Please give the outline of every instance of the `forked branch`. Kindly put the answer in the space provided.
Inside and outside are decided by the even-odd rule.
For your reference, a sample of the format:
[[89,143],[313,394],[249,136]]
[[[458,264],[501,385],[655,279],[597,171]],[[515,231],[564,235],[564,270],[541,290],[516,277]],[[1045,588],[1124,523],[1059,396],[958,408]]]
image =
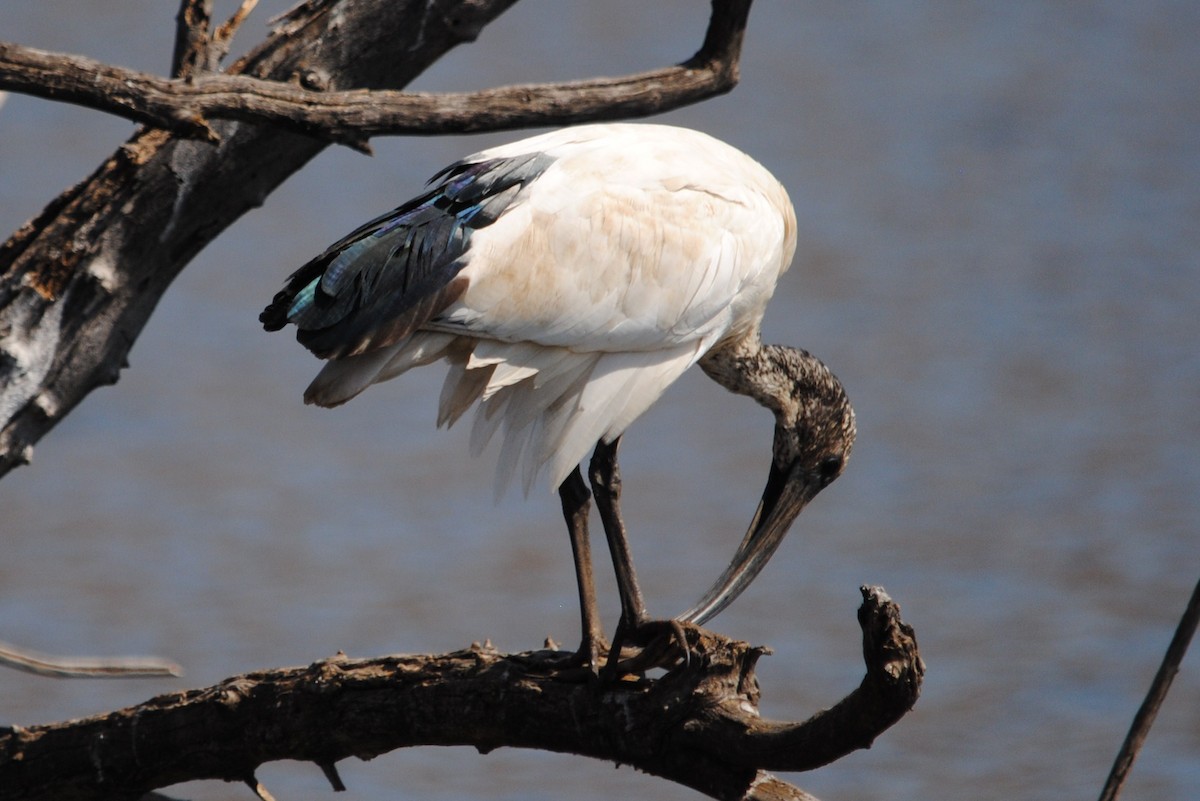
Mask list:
[[867,745],[911,708],[917,699],[924,670],[912,630],[899,619],[899,609],[880,588],[864,588],[860,616],[867,673],[858,689],[832,708],[798,724],[759,718],[755,664],[765,651],[695,627],[687,631],[695,654],[688,665],[655,680],[631,677],[607,686],[558,673],[551,650],[504,656],[487,645],[439,656],[396,656],[354,661],[341,655],[309,666],[245,674],[205,689],[162,696],[139,706],[88,719],[0,732],[0,787],[25,788],[7,797],[67,799],[124,798],[186,780],[212,778],[258,784],[254,772],[264,762],[284,759],[312,761],[333,781],[339,781],[334,764],[348,757],[371,758],[398,748],[425,745],[471,745],[485,752],[500,747],[532,748],[582,755],[633,766],[720,799],[808,799],[808,795],[766,772],[810,770]]
[[67,54],[47,52],[19,45],[0,43],[0,88],[64,101],[104,111],[184,136],[215,142],[219,139],[208,122],[217,118],[275,125],[331,142],[356,143],[377,135],[466,133],[650,115],[729,91],[737,82],[740,53],[750,0],[715,0],[703,46],[694,56],[680,64],[622,77],[510,86],[465,93],[434,94],[379,90],[326,91],[332,81],[320,68],[301,71],[288,83],[235,74],[205,72],[214,66],[207,48],[207,17],[198,3],[184,3],[174,65],[184,78],[168,79]]
[[177,15],[176,40],[172,62],[171,77],[190,81],[200,74],[215,71],[228,52],[234,35],[238,29],[257,5],[257,0],[242,0],[240,6],[228,20],[210,33],[213,0],[181,0],[181,6]]

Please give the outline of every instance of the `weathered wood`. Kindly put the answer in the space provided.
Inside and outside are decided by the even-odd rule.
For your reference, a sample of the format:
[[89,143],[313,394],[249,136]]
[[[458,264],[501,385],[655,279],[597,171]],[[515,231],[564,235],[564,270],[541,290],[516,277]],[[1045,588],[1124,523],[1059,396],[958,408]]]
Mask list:
[[[171,77],[189,79],[209,68],[209,29],[213,8],[213,0],[182,0],[176,20],[176,39],[172,58]],[[4,45],[0,45],[0,53],[4,52]]]
[[[268,194],[324,147],[323,142],[273,127],[226,121],[213,124],[222,139],[220,146],[180,139],[163,130],[140,131],[84,181],[68,191],[0,247],[0,447],[0,474],[29,459],[33,444],[94,387],[115,382],[128,351],[167,286],[197,252],[243,213],[261,204]],[[284,82],[307,70],[320,69],[329,73],[331,87],[393,88],[403,85],[456,44],[474,38],[481,27],[512,4],[513,0],[398,2],[387,0],[307,3],[279,22],[269,38],[231,68],[231,72]]]
[[[623,117],[643,117],[731,90],[737,81],[737,62],[749,3],[732,3],[741,13],[713,15],[704,47],[682,64],[620,77],[502,87],[472,92],[435,94],[377,90],[325,91],[328,79],[322,70],[309,69],[290,83],[214,73],[192,75],[186,80],[172,80],[67,54],[52,53],[10,43],[0,43],[0,89],[8,89],[94,108],[175,132],[181,136],[215,142],[210,124],[213,119],[231,119],[276,125],[336,143],[381,135],[466,133],[546,125],[572,124]],[[205,57],[194,53],[202,46],[190,38],[180,66]]]
[[11,668],[42,676],[61,678],[133,678],[175,676],[182,676],[182,668],[176,663],[156,657],[65,657],[53,656],[22,648],[0,641],[0,666]]
[[233,677],[213,687],[161,696],[135,707],[78,721],[0,731],[0,782],[5,800],[130,798],[181,781],[207,778],[254,782],[254,771],[264,762],[284,759],[312,761],[334,777],[333,764],[348,757],[368,759],[398,748],[425,745],[472,745],[484,753],[499,747],[530,748],[581,755],[626,764],[721,799],[803,799],[812,797],[765,772],[809,770],[868,745],[916,702],[924,669],[911,628],[900,621],[898,607],[878,588],[864,588],[860,615],[867,672],[860,687],[838,704],[800,724],[759,718],[755,664],[765,651],[695,627],[686,630],[693,651],[689,662],[654,680],[631,676],[610,684],[582,680],[578,669],[560,673],[563,652],[544,651],[504,656],[487,645],[439,656],[395,656],[353,661],[341,655],[305,667],[264,671]]

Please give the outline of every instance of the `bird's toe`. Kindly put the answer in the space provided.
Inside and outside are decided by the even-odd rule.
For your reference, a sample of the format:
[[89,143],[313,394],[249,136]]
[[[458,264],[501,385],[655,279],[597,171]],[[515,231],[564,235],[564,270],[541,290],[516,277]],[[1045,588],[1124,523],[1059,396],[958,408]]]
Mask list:
[[641,674],[654,669],[664,669],[668,672],[691,665],[692,647],[688,634],[691,626],[674,619],[648,619],[630,626],[620,625],[614,639],[614,647],[610,652],[600,678],[607,680],[615,680],[626,674]]

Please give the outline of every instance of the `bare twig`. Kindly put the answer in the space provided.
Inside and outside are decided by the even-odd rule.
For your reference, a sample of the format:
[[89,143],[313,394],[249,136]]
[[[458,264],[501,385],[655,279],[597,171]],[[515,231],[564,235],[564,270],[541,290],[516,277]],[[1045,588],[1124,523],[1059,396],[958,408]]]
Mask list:
[[317,762],[318,766],[320,767],[331,787],[336,792],[342,792],[346,790],[346,786],[340,776],[335,763],[331,762]]
[[1146,698],[1136,714],[1126,738],[1120,750],[1100,796],[1100,801],[1116,801],[1133,762],[1143,746],[1150,729],[1182,661],[1200,620],[1200,582],[1198,582],[1152,683]]
[[234,34],[256,6],[259,0],[243,0],[236,11],[209,35],[213,7],[212,0],[181,0],[181,6],[177,17],[176,40],[171,73],[172,78],[180,79],[187,85],[194,84],[196,77],[203,74],[215,72],[229,51]]
[[227,21],[223,23],[217,28],[212,37],[210,63],[210,69],[215,70],[228,53],[235,33],[257,5],[258,0],[243,0],[238,8]]
[[275,801],[273,796],[259,780],[252,774],[249,778],[245,779],[245,783],[260,801]]
[[869,744],[915,703],[923,670],[911,630],[898,618],[898,608],[878,588],[866,588],[860,613],[867,673],[860,688],[830,710],[801,723],[762,720],[758,712],[759,689],[753,666],[764,651],[691,626],[686,633],[694,655],[689,664],[654,680],[630,676],[607,685],[580,680],[575,671],[560,672],[562,652],[542,651],[504,656],[486,645],[439,656],[394,656],[358,661],[339,656],[301,668],[270,670],[231,678],[214,687],[162,696],[126,710],[64,723],[0,731],[0,787],[20,789],[5,798],[20,801],[52,786],[57,798],[125,797],[185,780],[215,778],[252,783],[255,770],[265,762],[284,759],[313,761],[335,782],[330,766],[347,757],[371,758],[397,748],[424,745],[471,745],[485,752],[499,747],[533,748],[615,761],[684,785],[715,798],[749,801],[811,801],[811,796],[765,772],[807,770]]
[[43,676],[62,678],[136,678],[178,676],[182,675],[182,669],[178,664],[156,657],[118,657],[112,658],[90,657],[57,657],[18,648],[8,643],[0,641],[0,665]]
[[172,61],[171,74],[173,78],[191,81],[196,75],[210,69],[208,32],[212,13],[212,0],[181,0],[181,6],[176,18],[176,37]]
[[[261,80],[244,75],[194,74],[187,80],[171,80],[66,54],[52,53],[14,44],[0,43],[0,87],[94,108],[193,138],[216,141],[209,119],[229,119],[274,124],[328,141],[346,143],[384,134],[437,134],[475,132],[649,115],[726,92],[736,84],[741,46],[750,0],[717,0],[703,46],[693,57],[678,65],[615,78],[511,86],[474,92],[437,94],[390,91],[322,91],[325,81],[317,71],[299,73],[295,84]],[[227,30],[231,33],[253,4],[244,4],[237,14],[218,30],[209,46],[220,47]],[[204,31],[188,28],[191,41]],[[184,3],[186,12],[197,3]]]
[[739,801],[820,801],[816,797],[796,786],[783,781],[772,775],[761,772]]

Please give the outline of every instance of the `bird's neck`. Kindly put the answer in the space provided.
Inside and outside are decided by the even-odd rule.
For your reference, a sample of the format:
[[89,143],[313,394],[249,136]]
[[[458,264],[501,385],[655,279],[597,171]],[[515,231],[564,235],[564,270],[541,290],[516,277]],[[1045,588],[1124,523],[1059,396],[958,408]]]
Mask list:
[[798,410],[789,407],[803,397],[844,395],[839,381],[821,361],[802,349],[776,345],[763,345],[758,334],[754,333],[744,338],[713,349],[698,362],[706,374],[729,391],[751,397],[780,416],[794,419]]

